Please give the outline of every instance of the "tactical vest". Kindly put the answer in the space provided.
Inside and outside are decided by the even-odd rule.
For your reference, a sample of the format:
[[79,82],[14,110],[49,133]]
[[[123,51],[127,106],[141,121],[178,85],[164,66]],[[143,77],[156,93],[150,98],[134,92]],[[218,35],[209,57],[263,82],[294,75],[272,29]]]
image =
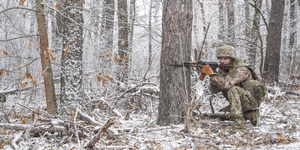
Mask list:
[[[261,98],[265,96],[267,92],[267,90],[263,83],[259,78],[255,71],[246,64],[244,62],[242,59],[237,59],[239,60],[235,60],[234,64],[233,62],[234,68],[231,70],[226,74],[224,75],[228,75],[233,78],[234,78],[238,72],[236,69],[239,67],[247,67],[251,72],[254,79],[255,80],[252,80],[241,82],[239,86],[240,86],[244,89],[250,92],[253,98],[255,98],[259,103],[258,102],[259,106],[261,102]],[[226,99],[228,99],[227,94],[227,90],[222,90],[222,93]],[[223,69],[221,72],[222,73],[224,73]]]

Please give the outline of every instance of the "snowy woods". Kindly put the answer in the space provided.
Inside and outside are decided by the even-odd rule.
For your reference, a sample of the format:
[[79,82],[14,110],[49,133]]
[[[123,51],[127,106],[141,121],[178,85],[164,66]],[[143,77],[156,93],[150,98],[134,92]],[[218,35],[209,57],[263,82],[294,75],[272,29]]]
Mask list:
[[[300,0],[0,0],[0,148],[5,149],[278,149],[283,148],[300,149],[300,109],[298,100],[300,95],[300,69],[299,34]],[[218,111],[229,104],[221,94],[212,95],[208,90],[209,76],[203,81],[199,80],[200,72],[195,68],[176,68],[169,65],[173,63],[180,63],[192,61],[217,61],[216,50],[225,43],[235,47],[238,57],[243,59],[253,68],[268,87],[268,93],[261,105],[260,127],[252,127],[248,121],[246,131],[235,131],[229,128],[230,121],[222,121],[230,114]]]

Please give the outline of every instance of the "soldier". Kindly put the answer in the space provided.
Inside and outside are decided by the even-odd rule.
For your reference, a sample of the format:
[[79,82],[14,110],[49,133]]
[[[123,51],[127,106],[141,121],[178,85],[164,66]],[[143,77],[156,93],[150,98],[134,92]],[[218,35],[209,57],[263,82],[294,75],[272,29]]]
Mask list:
[[237,129],[245,129],[245,120],[250,120],[253,126],[259,126],[259,111],[260,101],[261,97],[265,95],[264,91],[257,91],[256,87],[260,88],[264,88],[255,72],[250,68],[246,65],[242,59],[237,59],[236,54],[234,47],[226,45],[219,48],[217,52],[217,57],[221,64],[232,64],[234,69],[228,70],[219,70],[217,75],[210,75],[210,81],[209,90],[213,93],[217,93],[221,91],[224,96],[229,102],[229,110],[231,114],[231,118],[234,122],[233,127]]

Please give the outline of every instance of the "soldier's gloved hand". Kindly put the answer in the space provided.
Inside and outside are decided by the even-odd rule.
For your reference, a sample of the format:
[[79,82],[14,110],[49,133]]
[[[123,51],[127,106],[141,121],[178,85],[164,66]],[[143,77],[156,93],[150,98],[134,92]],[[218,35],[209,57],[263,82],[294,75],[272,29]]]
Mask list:
[[207,64],[200,67],[200,69],[201,73],[208,74],[206,75],[211,75],[213,72],[209,65]]

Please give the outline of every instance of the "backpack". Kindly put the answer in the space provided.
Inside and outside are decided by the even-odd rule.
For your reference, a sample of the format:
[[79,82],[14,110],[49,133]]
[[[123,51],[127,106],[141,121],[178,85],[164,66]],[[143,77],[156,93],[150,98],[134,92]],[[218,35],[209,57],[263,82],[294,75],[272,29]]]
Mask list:
[[252,68],[248,67],[247,67],[251,72],[254,78],[254,80],[245,81],[241,83],[243,88],[246,90],[250,91],[251,95],[257,100],[259,100],[267,94],[267,88],[266,88],[264,83],[260,80],[256,73]]

